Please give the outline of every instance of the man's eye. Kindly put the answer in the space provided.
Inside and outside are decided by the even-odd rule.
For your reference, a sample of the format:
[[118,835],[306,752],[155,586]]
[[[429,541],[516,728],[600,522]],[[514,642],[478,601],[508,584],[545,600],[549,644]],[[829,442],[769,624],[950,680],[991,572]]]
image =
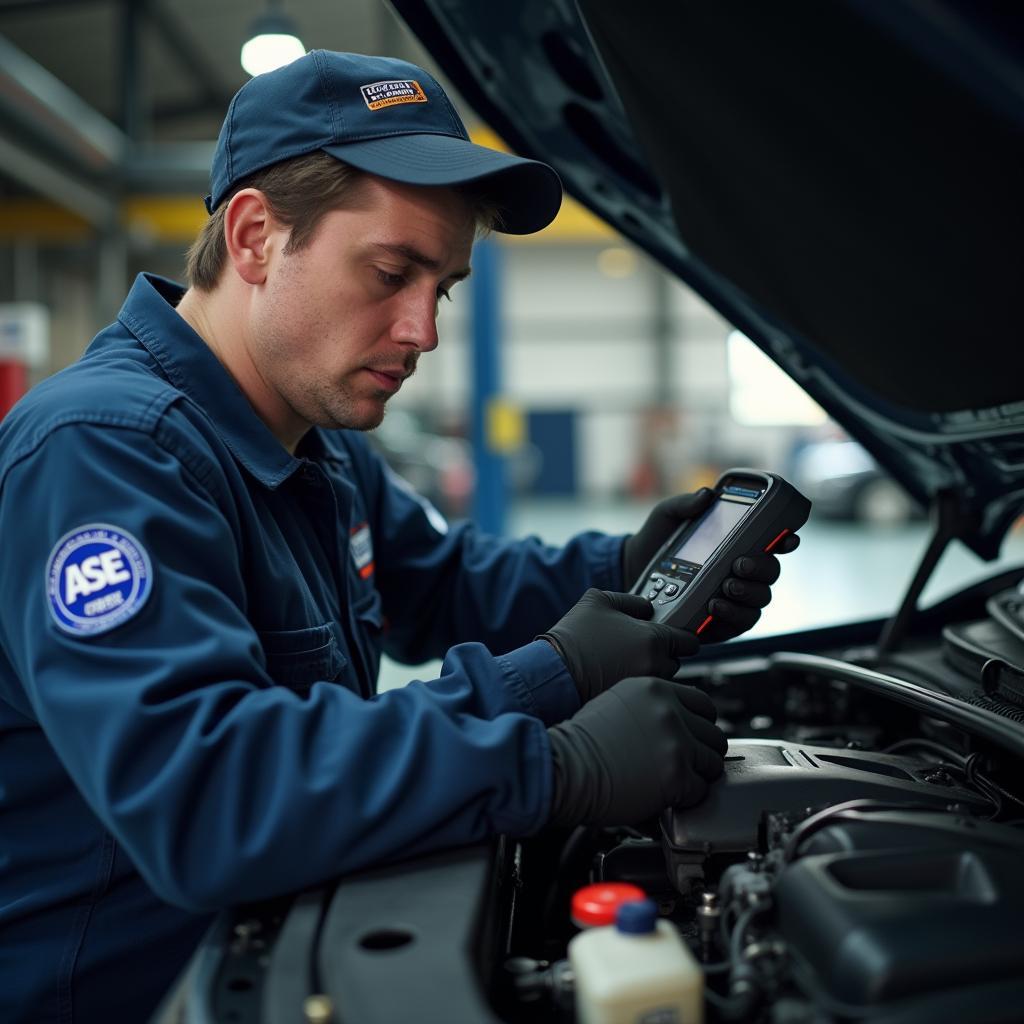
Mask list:
[[401,274],[390,273],[379,268],[375,268],[377,278],[383,283],[393,287],[397,287],[405,282],[405,277]]

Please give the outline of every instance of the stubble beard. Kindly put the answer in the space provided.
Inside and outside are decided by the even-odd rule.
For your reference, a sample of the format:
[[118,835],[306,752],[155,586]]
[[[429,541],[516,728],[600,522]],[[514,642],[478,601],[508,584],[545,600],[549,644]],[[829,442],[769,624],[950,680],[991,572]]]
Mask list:
[[[373,430],[381,424],[385,415],[387,402],[396,394],[379,388],[355,396],[347,381],[334,387],[318,382],[311,387],[303,389],[304,394],[295,396],[296,400],[309,407],[309,414],[300,409],[295,410],[314,425],[326,429],[346,429],[360,431]],[[406,381],[415,373],[417,361],[415,357],[410,357],[405,364]]]
[[[310,379],[295,371],[280,340],[282,333],[274,316],[262,329],[255,331],[255,346],[262,368],[261,374],[297,417],[309,425],[331,430],[344,429],[363,431],[375,429],[384,419],[386,402],[395,396],[393,392],[376,388],[368,389],[365,382],[345,378],[336,383],[322,377]],[[419,354],[407,353],[403,361],[403,369],[407,380],[415,372]],[[383,366],[372,368],[384,370],[386,366],[393,367],[396,363],[392,360]],[[360,377],[360,370],[354,370],[350,375]],[[302,357],[294,357],[297,364]]]
[[385,404],[390,395],[381,389],[356,397],[347,386],[325,387],[321,382],[307,393],[306,399],[310,407],[310,414],[304,416],[315,426],[325,429],[345,429],[363,431],[375,429],[382,422],[385,412]]

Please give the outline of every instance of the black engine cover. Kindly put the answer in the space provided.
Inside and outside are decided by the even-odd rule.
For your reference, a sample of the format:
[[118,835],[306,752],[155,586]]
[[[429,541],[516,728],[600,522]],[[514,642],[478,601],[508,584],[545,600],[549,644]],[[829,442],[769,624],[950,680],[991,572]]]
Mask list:
[[[977,997],[990,985],[988,1001],[1004,1002],[1006,992],[996,998],[995,987],[1021,981],[1020,968],[1024,961],[1024,879],[1021,872],[1022,837],[1016,834],[1001,848],[987,832],[1016,830],[978,824],[967,819],[950,819],[933,833],[921,824],[846,823],[838,827],[834,845],[848,846],[843,852],[806,855],[782,871],[774,890],[779,928],[789,945],[812,968],[819,984],[834,998],[858,1005],[892,1003],[915,996],[937,995],[942,990],[970,988]],[[972,1014],[964,1017],[944,1016],[940,1019],[980,1019]],[[830,838],[819,832],[823,845]]]
[[952,804],[977,812],[988,808],[988,802],[974,791],[955,785],[941,785],[926,779],[934,776],[935,766],[911,757],[807,745],[776,740],[749,739],[731,742],[722,778],[712,785],[706,799],[696,807],[668,809],[661,820],[669,873],[677,887],[685,894],[694,878],[701,877],[703,860],[710,854],[741,854],[761,847],[759,829],[766,812],[801,812],[849,800],[869,798],[889,802],[934,803],[938,811]]

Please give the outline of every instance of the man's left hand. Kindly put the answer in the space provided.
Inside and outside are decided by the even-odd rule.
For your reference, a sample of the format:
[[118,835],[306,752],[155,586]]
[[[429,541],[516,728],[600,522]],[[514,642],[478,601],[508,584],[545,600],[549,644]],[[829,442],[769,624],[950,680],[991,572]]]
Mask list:
[[[720,642],[745,633],[759,620],[761,611],[771,600],[771,586],[779,577],[780,567],[775,554],[756,553],[741,556],[732,563],[732,575],[723,582],[722,596],[709,601],[708,612],[714,619],[700,636],[702,643]],[[625,541],[623,552],[624,587],[631,588],[656,554],[682,524],[701,515],[714,501],[714,492],[707,487],[694,493],[674,496],[656,505],[639,531]],[[790,533],[774,548],[777,554],[788,554],[799,546],[799,536]]]

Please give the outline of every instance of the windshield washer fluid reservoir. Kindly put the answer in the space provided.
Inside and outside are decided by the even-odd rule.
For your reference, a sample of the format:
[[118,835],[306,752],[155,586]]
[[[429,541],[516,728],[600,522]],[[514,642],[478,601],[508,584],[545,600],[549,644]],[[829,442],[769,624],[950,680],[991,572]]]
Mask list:
[[624,903],[619,907],[615,925],[591,928],[573,937],[568,946],[569,959],[575,975],[577,1021],[581,1024],[703,1024],[703,976],[699,965],[671,923],[657,918],[657,908],[651,900]]

